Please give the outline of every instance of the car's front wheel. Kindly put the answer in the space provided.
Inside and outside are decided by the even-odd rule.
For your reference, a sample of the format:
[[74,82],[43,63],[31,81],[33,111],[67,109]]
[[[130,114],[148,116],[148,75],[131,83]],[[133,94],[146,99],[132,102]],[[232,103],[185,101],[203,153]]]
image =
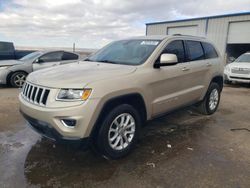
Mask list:
[[12,87],[22,87],[25,82],[27,75],[27,73],[23,72],[16,72],[12,74],[10,78],[10,83]]
[[136,109],[132,106],[127,104],[123,104],[116,107],[112,110],[110,112],[106,117],[102,123],[98,136],[97,141],[97,146],[101,154],[105,157],[111,159],[115,159],[120,158],[128,154],[132,149],[135,145],[136,141],[138,137],[138,132],[141,122],[139,114]]

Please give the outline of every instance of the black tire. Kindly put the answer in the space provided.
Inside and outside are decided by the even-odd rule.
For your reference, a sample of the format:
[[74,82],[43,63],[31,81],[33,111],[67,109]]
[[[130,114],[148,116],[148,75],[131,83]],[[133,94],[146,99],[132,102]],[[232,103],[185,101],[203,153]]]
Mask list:
[[[98,132],[97,139],[96,137],[97,141],[96,143],[95,141],[96,147],[101,155],[105,158],[110,159],[117,159],[126,156],[134,147],[137,141],[140,127],[141,125],[141,120],[140,116],[138,112],[133,106],[126,104],[122,104],[112,109],[109,113],[104,119]],[[134,135],[128,145],[124,148],[120,150],[115,150],[117,149],[112,148],[110,142],[109,143],[110,127],[115,124],[112,124],[116,118],[120,117],[123,114],[128,114],[132,116],[135,123],[135,128]],[[125,138],[121,137],[120,140],[123,139],[122,143],[124,142]],[[119,141],[118,145],[121,142]]]
[[18,88],[22,87],[26,79],[27,75],[27,73],[20,71],[13,73],[10,78],[10,81],[9,82],[12,87],[14,87]]
[[[217,109],[219,105],[220,101],[220,96],[221,90],[220,86],[216,83],[212,82],[214,83],[211,83],[206,94],[206,95],[203,100],[198,106],[198,108],[199,112],[205,115],[210,115],[214,113]],[[213,109],[210,105],[209,105],[211,93],[215,90],[218,92],[218,100],[216,106],[215,104]]]

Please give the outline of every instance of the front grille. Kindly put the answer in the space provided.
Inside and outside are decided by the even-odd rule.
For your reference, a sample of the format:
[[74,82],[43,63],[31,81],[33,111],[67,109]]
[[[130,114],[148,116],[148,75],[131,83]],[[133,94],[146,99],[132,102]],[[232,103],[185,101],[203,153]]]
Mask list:
[[243,69],[245,68],[232,68],[231,72],[237,74],[250,74],[250,69],[245,69],[247,68]]
[[48,88],[46,88],[39,86],[34,85],[26,82],[24,85],[22,90],[22,94],[23,98],[32,103],[43,106],[46,105],[46,104],[50,91]]

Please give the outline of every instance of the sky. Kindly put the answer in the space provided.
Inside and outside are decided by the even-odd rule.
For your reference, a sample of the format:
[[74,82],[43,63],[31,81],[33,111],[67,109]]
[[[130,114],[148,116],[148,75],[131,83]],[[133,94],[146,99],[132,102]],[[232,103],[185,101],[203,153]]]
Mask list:
[[145,35],[145,23],[159,21],[174,20],[188,18],[234,13],[250,11],[250,0],[158,0],[0,0],[0,41],[12,41],[18,46],[41,47],[72,47],[74,42],[78,48],[99,48],[114,40],[122,39],[133,36]]

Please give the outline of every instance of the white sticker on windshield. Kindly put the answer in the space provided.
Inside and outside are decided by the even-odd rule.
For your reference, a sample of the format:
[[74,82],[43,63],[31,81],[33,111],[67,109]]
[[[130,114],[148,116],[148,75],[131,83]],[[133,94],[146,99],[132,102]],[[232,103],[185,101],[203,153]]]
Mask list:
[[158,45],[159,41],[143,41],[142,40],[141,45],[154,45],[154,46]]

